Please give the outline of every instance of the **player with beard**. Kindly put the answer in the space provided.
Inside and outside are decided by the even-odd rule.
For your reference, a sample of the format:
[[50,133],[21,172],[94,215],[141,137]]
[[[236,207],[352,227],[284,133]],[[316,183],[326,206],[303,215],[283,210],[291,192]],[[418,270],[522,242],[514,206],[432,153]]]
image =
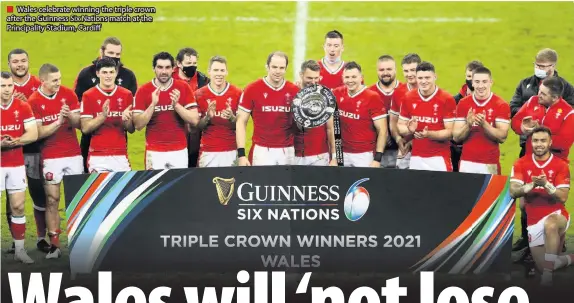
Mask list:
[[34,262],[28,255],[24,247],[26,226],[25,206],[26,190],[27,185],[25,177],[26,173],[24,165],[24,157],[22,147],[36,140],[38,136],[36,123],[30,106],[24,101],[19,99],[14,96],[14,84],[11,74],[6,72],[2,72],[0,81],[0,122],[1,130],[0,135],[2,136],[1,147],[2,160],[0,164],[0,191],[7,190],[7,202],[12,210],[9,224],[11,228],[14,246],[14,259],[20,262],[29,264]]
[[[37,233],[37,248],[41,251],[47,253],[50,247],[49,243],[45,240],[46,232],[46,219],[45,215],[46,197],[44,190],[40,162],[40,144],[38,141],[23,146],[23,148],[27,179],[29,193],[32,199]],[[14,49],[8,53],[8,64],[11,71],[14,85],[14,98],[25,101],[41,86],[41,80],[29,72],[29,55],[24,49]],[[8,202],[6,205],[6,214],[9,224],[10,222],[11,210]],[[14,249],[14,242],[11,249],[7,253],[13,253]],[[11,224],[7,225],[11,228]]]
[[[384,55],[379,57],[377,64],[377,72],[379,81],[369,88],[379,94],[387,111],[390,111],[392,102],[396,91],[400,94],[403,94],[407,92],[406,84],[399,82],[396,78],[396,64],[394,58],[389,55]],[[400,150],[401,155],[406,155],[409,151],[406,141],[400,137],[396,128],[398,117],[397,115],[390,115],[388,122],[388,127],[391,135],[387,138],[386,146],[382,161],[381,166],[385,168],[396,168],[397,156]]]
[[387,139],[387,114],[382,101],[378,94],[368,89],[363,83],[363,78],[360,65],[355,62],[348,62],[344,69],[343,77],[345,86],[338,88],[333,91],[337,101],[340,114],[341,133],[343,150],[344,164],[347,167],[380,167]]
[[320,67],[320,75],[321,77],[320,84],[328,88],[333,89],[343,85],[343,70],[345,63],[342,59],[342,52],[344,51],[343,34],[336,30],[332,30],[325,35],[324,50],[325,54],[323,58],[318,62]]
[[417,88],[416,71],[417,66],[422,62],[420,56],[414,53],[410,53],[405,55],[401,62],[401,65],[406,83],[406,85],[399,85],[394,91],[389,113],[391,117],[389,119],[391,134],[398,145],[404,147],[398,149],[396,164],[396,167],[400,169],[408,169],[410,162],[412,146],[412,137],[402,137],[398,131],[397,123],[398,123],[402,101],[407,93],[412,90]]
[[509,104],[491,91],[493,81],[490,70],[484,67],[480,67],[474,70],[471,83],[474,87],[472,95],[463,98],[457,106],[456,118],[453,133],[454,141],[463,145],[459,172],[485,174],[500,174],[500,145],[506,140],[510,124],[510,109]]
[[[557,77],[550,77],[543,80],[539,89],[538,95],[531,97],[522,107],[512,119],[512,129],[519,135],[530,135],[534,128],[541,125],[549,128],[552,133],[552,141],[551,152],[558,157],[568,162],[569,150],[574,142],[574,111],[571,105],[566,102],[562,97],[564,86],[563,82]],[[527,140],[525,155],[532,153],[531,144]]]
[[195,97],[186,83],[180,80],[176,80],[172,77],[175,61],[172,55],[166,52],[161,52],[153,56],[153,66],[155,78],[139,88],[134,99],[133,114],[133,124],[138,131],[146,127],[146,140],[145,167],[149,170],[157,170],[188,167],[188,156],[185,123],[189,123],[193,127],[197,126],[199,119]]
[[533,152],[517,160],[513,166],[510,178],[510,193],[513,198],[523,198],[527,216],[527,226],[530,250],[536,266],[542,272],[541,285],[552,285],[553,272],[557,269],[571,265],[574,258],[574,254],[560,255],[560,250],[565,240],[566,232],[570,224],[570,216],[564,205],[568,198],[570,186],[570,173],[568,163],[551,153],[550,149],[553,143],[552,133],[548,128],[541,126],[533,128],[528,144]]
[[41,154],[43,174],[45,182],[44,187],[47,199],[46,212],[47,226],[51,247],[46,256],[47,259],[57,258],[61,256],[59,237],[61,232],[59,211],[61,183],[65,175],[81,174],[83,170],[83,161],[75,129],[80,129],[80,107],[79,102],[73,90],[61,85],[61,73],[55,65],[45,64],[40,67],[39,74],[42,84],[38,90],[30,96],[28,101],[35,115],[38,127],[38,140],[44,139],[41,146]]
[[133,94],[127,89],[116,85],[117,68],[114,60],[105,57],[96,62],[96,73],[100,82],[94,87],[85,92],[82,97],[81,110],[81,129],[83,134],[92,134],[88,159],[88,167],[90,172],[114,172],[131,170],[127,152],[126,132],[133,133],[134,129],[132,118],[132,112]]
[[[288,64],[288,56],[282,52],[273,52],[268,57],[266,62],[267,76],[246,86],[240,100],[236,128],[236,138],[238,150],[238,166],[283,165],[292,165],[294,161],[294,146],[293,117],[291,111],[292,102],[299,90],[298,86],[286,80],[285,75]],[[249,154],[249,160],[245,153],[246,127],[250,116],[253,116],[253,131],[252,144]]]
[[227,60],[223,57],[219,56],[215,56],[210,59],[208,66],[208,72],[210,79],[209,83],[195,92],[198,108],[201,118],[198,127],[202,132],[201,141],[201,148],[198,167],[228,167],[233,166],[237,159],[237,154],[235,137],[236,115],[240,96],[242,92],[241,89],[227,82],[228,69],[227,68]]
[[409,169],[437,171],[452,171],[450,148],[450,141],[452,137],[452,131],[456,109],[456,103],[451,95],[436,85],[436,75],[434,66],[428,62],[423,62],[417,66],[417,78],[418,90],[407,93],[402,102],[398,126],[399,132],[403,137],[414,136],[411,159]]
[[[551,152],[556,156],[568,162],[568,157],[570,149],[574,141],[574,112],[570,104],[563,99],[564,83],[559,77],[549,77],[541,81],[537,94],[529,99],[512,118],[511,122],[511,126],[515,133],[522,137],[526,137],[525,151],[525,155],[520,158],[529,156],[532,152],[531,135],[533,130],[540,125],[548,127],[552,134],[552,139]],[[524,238],[528,237],[527,223],[530,219],[525,207],[524,199],[520,199],[519,204],[521,211],[521,230]],[[531,259],[532,255],[528,247],[526,247],[516,262],[522,262]],[[566,246],[564,242],[562,251],[566,251]],[[517,242],[517,248],[522,242]],[[529,261],[524,263],[528,265]]]
[[[318,166],[337,166],[336,152],[334,132],[334,127],[333,116],[325,124],[318,127],[307,129],[296,129],[294,138],[295,158],[295,165]],[[309,60],[302,63],[300,74],[300,79],[301,87],[303,88],[318,84],[321,80],[319,64],[313,60]]]

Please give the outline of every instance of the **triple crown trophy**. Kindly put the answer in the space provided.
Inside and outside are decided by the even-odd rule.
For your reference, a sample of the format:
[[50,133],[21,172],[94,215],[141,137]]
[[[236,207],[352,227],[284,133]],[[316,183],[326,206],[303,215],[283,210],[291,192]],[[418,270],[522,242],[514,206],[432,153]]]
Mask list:
[[331,90],[321,85],[311,85],[300,90],[295,97],[292,103],[292,111],[294,116],[294,120],[300,130],[304,133],[306,129],[316,128],[322,126],[327,123],[332,115],[334,119],[334,130],[337,162],[339,166],[343,166],[343,161],[341,135],[339,116],[337,108],[336,98]]

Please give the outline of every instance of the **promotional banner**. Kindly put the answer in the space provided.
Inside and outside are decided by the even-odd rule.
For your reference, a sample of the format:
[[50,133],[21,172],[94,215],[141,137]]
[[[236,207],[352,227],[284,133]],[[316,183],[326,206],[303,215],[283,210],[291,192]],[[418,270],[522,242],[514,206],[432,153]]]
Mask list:
[[71,272],[88,273],[104,270],[134,272],[208,272],[233,273],[242,270],[278,270],[290,272],[359,273],[399,273],[431,271],[459,274],[478,274],[488,272],[509,272],[511,264],[511,242],[515,210],[514,202],[509,195],[509,182],[506,176],[443,173],[437,172],[333,167],[232,167],[224,168],[167,170],[66,176],[64,180],[67,211]]

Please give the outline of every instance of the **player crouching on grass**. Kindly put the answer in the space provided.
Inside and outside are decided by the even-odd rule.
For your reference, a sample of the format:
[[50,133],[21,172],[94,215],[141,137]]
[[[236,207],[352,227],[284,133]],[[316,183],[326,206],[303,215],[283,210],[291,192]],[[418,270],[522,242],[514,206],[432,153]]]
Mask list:
[[117,66],[112,58],[104,58],[97,61],[96,66],[96,75],[99,79],[99,83],[85,92],[82,97],[81,110],[81,129],[84,134],[91,134],[91,141],[87,163],[89,172],[115,172],[132,170],[127,156],[127,143],[126,132],[133,133],[135,129],[133,124],[131,111],[133,99],[132,93],[127,89],[114,84],[117,76]]
[[570,224],[570,216],[564,205],[568,198],[570,183],[570,173],[568,163],[551,153],[552,137],[551,131],[545,127],[537,127],[532,131],[531,140],[533,154],[518,159],[513,166],[510,178],[511,187],[510,192],[513,198],[525,197],[521,200],[524,204],[528,219],[527,225],[529,245],[536,266],[542,273],[541,285],[551,285],[554,270],[571,265],[574,258],[574,254],[566,255],[558,255],[565,240],[566,232]]
[[0,168],[0,193],[7,189],[11,211],[11,229],[15,246],[14,259],[23,263],[35,263],[28,255],[24,247],[26,225],[26,219],[24,211],[27,184],[26,183],[26,173],[23,150],[22,146],[36,141],[38,137],[38,132],[34,116],[30,107],[27,103],[14,97],[14,82],[10,73],[6,72],[2,72],[0,85],[1,91],[1,107],[0,105],[1,117],[0,122],[2,139],[1,144],[2,156]]

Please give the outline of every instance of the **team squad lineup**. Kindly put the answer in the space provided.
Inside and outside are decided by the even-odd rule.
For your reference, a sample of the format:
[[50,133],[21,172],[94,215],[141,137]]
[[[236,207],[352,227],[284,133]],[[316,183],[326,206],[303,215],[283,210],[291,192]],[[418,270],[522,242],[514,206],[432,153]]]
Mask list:
[[[2,72],[2,175],[2,191],[7,190],[7,212],[14,243],[11,251],[18,262],[33,263],[24,247],[26,220],[24,213],[25,192],[27,188],[33,200],[38,237],[37,246],[49,259],[61,257],[59,238],[61,231],[58,210],[61,182],[64,175],[132,170],[126,150],[130,132],[145,131],[145,168],[152,170],[195,167],[287,165],[338,166],[337,149],[342,147],[343,165],[349,167],[392,168],[486,174],[500,174],[500,144],[504,144],[510,129],[523,138],[523,151],[513,167],[511,175],[511,196],[520,200],[524,219],[523,238],[529,239],[524,246],[542,274],[542,284],[551,284],[553,270],[572,264],[572,255],[560,253],[571,218],[563,204],[567,201],[570,184],[568,161],[569,150],[574,141],[573,88],[555,72],[557,53],[550,49],[541,50],[536,56],[535,76],[523,80],[517,89],[526,92],[532,85],[521,85],[530,78],[535,84],[538,91],[513,97],[510,104],[492,91],[492,72],[478,61],[469,62],[466,69],[466,82],[455,96],[437,86],[435,66],[414,53],[406,54],[400,63],[406,80],[401,83],[396,76],[397,63],[391,55],[382,55],[376,65],[379,80],[371,86],[365,86],[362,66],[355,61],[342,61],[343,35],[337,31],[330,31],[325,36],[323,59],[305,61],[299,68],[301,77],[294,83],[284,79],[290,61],[288,55],[279,51],[270,53],[266,61],[267,75],[241,88],[227,82],[227,59],[215,55],[208,62],[208,76],[197,70],[197,52],[190,48],[183,48],[175,58],[165,51],[153,56],[154,79],[139,86],[133,73],[120,62],[122,43],[115,37],[107,38],[101,46],[99,58],[80,72],[72,89],[61,85],[62,76],[57,66],[47,63],[40,65],[38,77],[29,74],[28,53],[20,48],[8,54],[9,72]],[[336,98],[338,122],[332,117],[323,125],[313,128],[304,128],[293,121],[292,103],[300,89],[319,84],[329,89]],[[247,124],[253,119],[252,147],[246,152]],[[335,123],[340,124],[341,147],[336,145]],[[81,144],[77,139],[76,129],[82,132]],[[552,237],[552,245],[544,245]]]

